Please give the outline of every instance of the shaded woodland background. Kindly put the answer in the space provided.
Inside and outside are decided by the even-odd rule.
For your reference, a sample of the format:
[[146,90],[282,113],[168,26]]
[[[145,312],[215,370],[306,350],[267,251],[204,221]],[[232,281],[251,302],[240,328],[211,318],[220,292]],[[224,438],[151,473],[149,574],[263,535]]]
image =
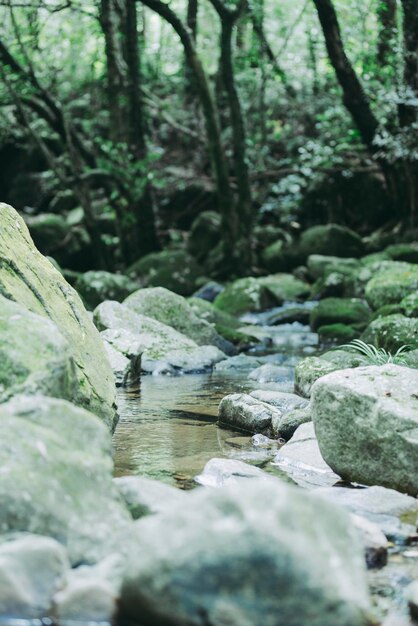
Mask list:
[[183,0],[166,3],[159,0],[104,0],[98,1],[4,0],[0,1],[0,197],[23,213],[41,250],[70,270],[106,269],[122,271],[150,253],[187,248],[206,276],[224,278],[262,271],[287,271],[299,263],[292,253],[302,231],[312,225],[331,222],[352,228],[368,239],[370,252],[396,240],[416,239],[418,132],[418,0]]

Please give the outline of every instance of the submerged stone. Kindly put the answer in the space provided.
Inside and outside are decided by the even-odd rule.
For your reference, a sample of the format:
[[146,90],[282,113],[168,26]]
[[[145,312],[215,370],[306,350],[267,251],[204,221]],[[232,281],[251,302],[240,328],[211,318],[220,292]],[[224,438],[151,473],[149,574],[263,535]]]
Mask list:
[[138,283],[126,276],[104,271],[89,271],[79,276],[75,283],[75,288],[81,297],[86,307],[91,310],[98,306],[102,301],[111,300],[122,301],[132,293],[138,289]]

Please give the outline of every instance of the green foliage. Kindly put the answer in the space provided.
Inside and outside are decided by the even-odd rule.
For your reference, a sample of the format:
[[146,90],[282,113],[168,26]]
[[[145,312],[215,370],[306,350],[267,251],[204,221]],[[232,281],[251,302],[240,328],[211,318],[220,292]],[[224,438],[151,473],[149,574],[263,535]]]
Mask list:
[[406,361],[403,355],[410,350],[410,346],[404,345],[402,346],[393,354],[382,348],[376,348],[373,344],[369,344],[359,339],[355,339],[349,343],[339,347],[339,349],[347,349],[360,354],[367,358],[370,365],[377,365],[392,364],[405,365]]

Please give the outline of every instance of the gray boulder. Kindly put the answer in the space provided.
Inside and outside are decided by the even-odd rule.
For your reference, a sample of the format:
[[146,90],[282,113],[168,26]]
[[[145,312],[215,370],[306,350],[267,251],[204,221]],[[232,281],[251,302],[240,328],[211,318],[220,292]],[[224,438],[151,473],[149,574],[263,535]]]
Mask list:
[[366,357],[360,354],[346,350],[332,350],[323,354],[319,357],[308,357],[300,361],[295,368],[295,392],[306,398],[310,397],[313,384],[320,378],[332,372],[348,368],[353,368],[368,364]]
[[239,460],[220,458],[214,458],[207,462],[201,474],[195,477],[195,481],[200,485],[207,487],[221,487],[227,484],[237,483],[238,481],[255,478],[261,480],[271,479],[271,476],[259,468]]
[[121,351],[116,350],[108,341],[104,340],[104,344],[110,365],[114,374],[116,386],[130,386],[138,384],[140,378],[141,364],[141,352],[134,354],[129,358]]
[[121,539],[128,531],[130,516],[123,504],[112,481],[111,438],[107,428],[97,417],[65,401],[39,396],[20,396],[0,406],[0,421],[7,436],[0,440],[0,525],[2,532],[29,532],[52,537],[66,546],[72,564],[95,562],[113,551],[118,551],[122,543]]
[[418,387],[418,374],[416,370],[396,365],[365,367],[331,373],[316,382],[312,391],[311,407],[315,430],[323,457],[336,473],[346,480],[371,485],[382,485],[414,496],[418,495],[418,398],[415,391]]
[[272,419],[281,419],[282,413],[272,405],[262,402],[246,394],[231,394],[224,397],[219,406],[218,414],[219,424],[234,428],[251,433],[260,433],[270,435],[272,431]]
[[248,378],[262,384],[272,382],[280,382],[293,379],[293,369],[288,367],[282,366],[277,365],[269,363],[265,363],[265,364],[250,372]]
[[258,400],[272,405],[284,413],[296,409],[304,408],[310,404],[308,400],[295,394],[278,391],[262,390],[255,390],[250,393],[251,396]]
[[177,504],[187,497],[186,492],[159,481],[140,476],[124,476],[113,479],[115,484],[126,504],[133,518],[138,519],[144,516],[164,512]]
[[102,302],[109,300],[115,300],[121,302],[133,292],[137,290],[139,286],[137,282],[124,275],[112,273],[105,271],[96,271],[87,272],[79,276],[75,284],[75,288],[81,297],[86,307],[91,311]]
[[190,494],[186,503],[180,503],[170,511],[135,522],[135,547],[128,557],[122,597],[122,617],[146,624],[162,624],[182,626],[206,623],[215,626],[255,626],[364,626],[372,624],[362,548],[357,535],[347,515],[332,505],[274,479],[263,481],[252,479],[218,489],[198,489]]
[[0,247],[0,254],[2,261],[0,268],[0,294],[37,314],[52,320],[68,343],[74,360],[77,379],[76,395],[72,400],[100,416],[109,426],[114,427],[116,418],[115,405],[115,390],[112,372],[103,346],[97,331],[90,320],[78,295],[69,285],[57,269],[37,251],[31,239],[25,223],[15,210],[8,205],[0,203],[1,228]]

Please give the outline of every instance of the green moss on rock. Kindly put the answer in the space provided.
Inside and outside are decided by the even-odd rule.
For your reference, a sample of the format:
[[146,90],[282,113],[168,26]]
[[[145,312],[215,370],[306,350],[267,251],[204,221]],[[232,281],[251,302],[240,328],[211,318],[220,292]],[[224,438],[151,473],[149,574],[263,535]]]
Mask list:
[[370,324],[363,334],[362,339],[367,342],[391,352],[396,352],[400,347],[405,345],[413,349],[418,348],[418,319],[406,317],[400,314],[394,314],[387,316],[378,318]]
[[190,296],[200,285],[202,277],[204,273],[203,269],[191,255],[182,250],[164,250],[164,251],[148,254],[130,266],[127,272],[129,276],[136,278],[140,278],[144,287],[164,287],[183,296]]
[[385,305],[390,304],[398,304],[408,295],[418,290],[418,266],[412,264],[397,262],[393,262],[388,266],[382,265],[381,271],[377,271],[371,278],[367,284],[365,290],[365,296],[370,305],[376,310]]
[[361,325],[365,326],[370,318],[371,312],[366,302],[355,298],[346,299],[342,298],[327,298],[320,301],[315,309],[311,312],[310,321],[312,329],[315,330],[322,326],[327,326],[332,324]]

